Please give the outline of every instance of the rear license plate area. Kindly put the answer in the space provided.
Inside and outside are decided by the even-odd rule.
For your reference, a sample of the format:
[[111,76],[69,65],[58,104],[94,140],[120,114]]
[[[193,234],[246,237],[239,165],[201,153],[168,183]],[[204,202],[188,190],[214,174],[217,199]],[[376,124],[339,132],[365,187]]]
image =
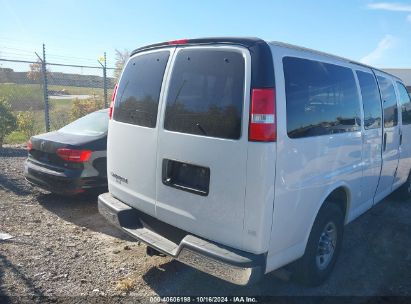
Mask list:
[[206,167],[168,159],[163,159],[162,170],[162,181],[164,185],[168,186],[184,191],[203,196],[207,196],[209,192],[210,174],[210,169]]

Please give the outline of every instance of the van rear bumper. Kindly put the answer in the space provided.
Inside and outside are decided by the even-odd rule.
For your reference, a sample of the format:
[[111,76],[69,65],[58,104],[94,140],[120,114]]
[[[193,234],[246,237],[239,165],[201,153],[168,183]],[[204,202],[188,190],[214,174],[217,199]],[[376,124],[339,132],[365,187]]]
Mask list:
[[99,211],[107,220],[133,237],[143,242],[149,246],[184,263],[197,269],[238,285],[249,285],[255,283],[264,275],[266,262],[266,254],[254,254],[238,250],[197,237],[175,227],[160,221],[129,206],[114,197],[109,193],[103,193],[98,198],[98,205]]

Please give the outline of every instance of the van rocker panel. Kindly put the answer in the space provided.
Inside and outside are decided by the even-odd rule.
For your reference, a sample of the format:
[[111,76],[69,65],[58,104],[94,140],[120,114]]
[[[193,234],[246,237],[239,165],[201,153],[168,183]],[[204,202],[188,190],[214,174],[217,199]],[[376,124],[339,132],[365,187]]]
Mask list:
[[254,254],[235,249],[200,238],[182,230],[167,224],[156,219],[127,205],[115,198],[109,193],[103,193],[98,198],[98,205],[99,211],[108,221],[134,238],[143,242],[149,246],[182,262],[199,270],[210,274],[232,283],[240,285],[249,285],[255,283],[264,275],[266,264],[266,254]]

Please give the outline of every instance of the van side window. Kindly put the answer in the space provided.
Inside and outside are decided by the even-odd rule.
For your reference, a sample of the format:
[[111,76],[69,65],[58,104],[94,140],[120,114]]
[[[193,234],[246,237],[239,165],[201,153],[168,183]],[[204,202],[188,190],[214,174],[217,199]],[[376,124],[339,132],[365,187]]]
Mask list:
[[244,58],[240,52],[222,50],[186,49],[178,52],[173,69],[167,96],[164,126],[166,130],[199,135],[231,139],[239,139],[241,135],[241,119],[243,110],[245,69]]
[[125,68],[120,81],[116,97],[113,119],[117,121],[147,127],[154,128],[156,124],[160,92],[165,69],[169,58],[169,51],[162,51],[132,57]]
[[348,68],[336,65],[304,59],[291,57],[285,57],[283,61],[285,81],[287,115],[287,130],[289,138],[296,138],[316,136],[360,130],[361,121],[360,118],[360,106],[359,97],[353,71]]
[[401,107],[402,115],[402,124],[405,125],[411,124],[411,100],[409,95],[405,87],[402,83],[398,82],[397,81],[397,86],[399,93],[399,98]]
[[394,87],[391,80],[380,76],[377,77],[380,90],[383,104],[384,114],[384,126],[385,128],[396,126],[398,123],[398,113],[396,96]]
[[380,95],[377,83],[375,78],[373,74],[365,72],[357,71],[356,73],[358,78],[361,91],[364,113],[364,125],[365,129],[372,129],[381,127],[382,114],[381,109],[381,102]]

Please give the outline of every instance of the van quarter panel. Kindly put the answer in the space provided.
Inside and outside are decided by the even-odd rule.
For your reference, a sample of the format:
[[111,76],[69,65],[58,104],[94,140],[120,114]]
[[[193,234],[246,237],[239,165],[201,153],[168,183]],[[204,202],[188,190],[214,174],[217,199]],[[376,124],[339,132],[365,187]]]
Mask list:
[[[350,199],[351,208],[357,207],[361,202],[362,154],[362,143],[360,123],[359,118],[361,113],[358,93],[353,72],[350,64],[343,65],[339,62],[310,53],[306,53],[286,48],[278,47],[271,51],[275,54],[274,68],[276,73],[277,89],[277,116],[278,120],[277,159],[275,190],[275,199],[273,217],[273,224],[267,261],[267,271],[280,267],[282,263],[288,263],[303,255],[307,240],[317,213],[327,195],[336,187],[344,185],[352,195]],[[287,110],[283,61],[285,57],[303,58],[344,67],[344,75],[350,79],[353,87],[348,89],[352,94],[353,101],[358,117],[354,131],[330,134],[292,138],[287,133]],[[311,109],[315,112],[316,102],[305,106],[306,113],[301,113],[298,115],[311,115]],[[291,85],[299,86],[298,82]],[[288,258],[283,258],[285,253]],[[321,83],[321,78],[317,81]]]

